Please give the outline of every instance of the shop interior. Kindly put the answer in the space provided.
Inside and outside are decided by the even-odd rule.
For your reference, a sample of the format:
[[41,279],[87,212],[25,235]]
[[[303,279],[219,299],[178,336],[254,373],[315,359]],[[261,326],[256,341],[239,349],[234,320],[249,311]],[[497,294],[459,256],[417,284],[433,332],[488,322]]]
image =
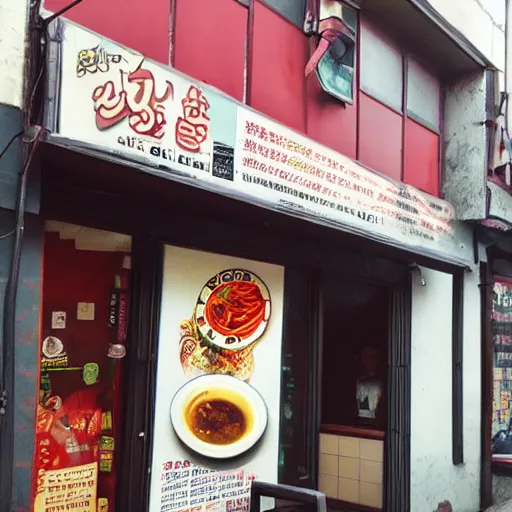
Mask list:
[[123,407],[122,368],[125,349],[130,278],[130,262],[131,237],[59,222],[49,221],[45,225],[43,306],[41,327],[40,382],[34,468],[34,489],[35,511],[42,504],[45,511],[51,497],[40,491],[47,471],[54,471],[57,478],[63,478],[63,470],[73,468],[77,470],[76,479],[64,485],[73,490],[67,495],[74,504],[74,498],[97,500],[98,510],[102,512],[114,511],[117,454],[121,451],[121,432]]
[[345,510],[344,504],[358,504],[378,510],[382,507],[383,443],[387,421],[387,366],[389,327],[389,290],[384,286],[327,276],[323,290],[323,329],[322,390],[319,469],[319,487],[331,500],[331,505],[338,505]]

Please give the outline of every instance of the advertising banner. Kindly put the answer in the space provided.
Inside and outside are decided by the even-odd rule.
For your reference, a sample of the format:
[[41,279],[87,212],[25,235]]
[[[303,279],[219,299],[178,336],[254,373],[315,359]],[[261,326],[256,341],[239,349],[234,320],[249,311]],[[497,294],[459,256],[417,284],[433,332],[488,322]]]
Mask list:
[[512,393],[512,388],[510,384],[512,380],[512,282],[496,280],[493,287],[493,300],[492,323],[494,354],[494,378],[493,403],[492,440],[492,459],[498,461],[512,463],[512,431],[511,427]]
[[278,468],[284,269],[279,266],[203,252],[167,246],[165,252],[156,390],[156,404],[150,502],[150,512],[180,511],[202,511],[228,512],[248,510],[251,483],[254,478],[277,483]]
[[158,175],[191,184],[251,203],[411,249],[460,257],[461,250],[471,245],[469,233],[462,244],[453,234],[454,209],[448,202],[428,195],[415,188],[370,171],[358,163],[233,100],[217,90],[189,78],[67,21],[58,20],[51,25],[52,41],[59,41],[59,58],[47,64],[56,76],[49,81],[56,85],[47,104],[47,121],[54,132],[49,139],[65,138],[67,147],[74,144],[111,155]]

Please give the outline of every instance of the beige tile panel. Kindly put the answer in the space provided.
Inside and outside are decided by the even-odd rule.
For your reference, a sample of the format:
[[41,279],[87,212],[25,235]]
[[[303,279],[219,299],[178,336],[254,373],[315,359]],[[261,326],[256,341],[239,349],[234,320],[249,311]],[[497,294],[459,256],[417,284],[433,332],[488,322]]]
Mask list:
[[359,449],[360,443],[360,439],[352,437],[339,436],[338,443],[339,455],[347,457],[359,458],[360,448]]
[[324,493],[327,497],[332,498],[338,498],[338,477],[331,475],[319,474],[319,491]]
[[359,465],[360,461],[356,458],[343,457],[339,457],[338,474],[341,477],[347,478],[355,480],[359,480]]
[[338,491],[338,499],[355,504],[359,503],[360,495],[359,482],[356,480],[344,478],[339,478]]
[[376,440],[360,439],[360,458],[365,460],[369,460],[379,462],[383,462],[383,441]]
[[320,453],[335,455],[338,455],[338,437],[333,435],[327,434],[320,434]]
[[338,476],[338,457],[335,455],[324,454],[320,454],[319,461],[319,473],[324,474]]
[[379,484],[382,484],[383,468],[383,464],[379,462],[372,461],[366,460],[360,460],[360,480],[364,482]]
[[363,505],[380,509],[382,508],[382,485],[364,482],[360,481],[359,484],[360,495],[359,496],[359,503]]

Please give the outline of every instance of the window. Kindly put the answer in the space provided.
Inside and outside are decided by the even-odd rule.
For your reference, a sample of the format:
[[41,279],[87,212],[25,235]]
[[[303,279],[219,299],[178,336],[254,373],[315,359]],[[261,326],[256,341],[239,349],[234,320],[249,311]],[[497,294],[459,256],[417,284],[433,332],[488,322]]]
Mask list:
[[402,53],[378,32],[363,21],[361,27],[360,74],[360,86],[361,90],[395,110],[402,111],[403,82],[402,64]]
[[440,80],[413,56],[406,52],[395,42],[367,20],[361,20],[360,79],[359,141],[358,158],[364,164],[398,181],[403,181],[434,196],[439,196],[440,139],[442,92]]
[[385,429],[387,420],[386,393],[389,323],[389,296],[387,288],[369,284],[330,279],[326,284],[324,293],[322,410],[321,421],[323,425],[331,425]]
[[305,5],[306,1],[304,0],[262,0],[263,3],[267,5],[295,25],[302,28],[304,20]]
[[430,73],[420,64],[413,58],[408,58],[407,65],[407,112],[408,116],[425,125],[435,131],[439,131],[440,123],[441,87],[438,79]]

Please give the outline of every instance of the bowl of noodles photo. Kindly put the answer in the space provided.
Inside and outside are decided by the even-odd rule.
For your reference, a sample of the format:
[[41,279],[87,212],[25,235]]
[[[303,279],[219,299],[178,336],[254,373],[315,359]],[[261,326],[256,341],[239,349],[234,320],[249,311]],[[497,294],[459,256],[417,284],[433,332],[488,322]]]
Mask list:
[[195,307],[194,320],[202,340],[208,345],[225,350],[241,350],[256,342],[265,333],[271,314],[271,304],[270,293],[264,282],[252,272],[242,269],[230,269],[223,271],[211,278],[201,291]]
[[268,417],[266,406],[262,397],[252,386],[236,378],[225,375],[204,375],[191,380],[179,389],[172,401],[170,414],[173,427],[178,438],[191,450],[205,457],[216,459],[227,459],[239,456],[251,449],[262,437],[267,427]]

